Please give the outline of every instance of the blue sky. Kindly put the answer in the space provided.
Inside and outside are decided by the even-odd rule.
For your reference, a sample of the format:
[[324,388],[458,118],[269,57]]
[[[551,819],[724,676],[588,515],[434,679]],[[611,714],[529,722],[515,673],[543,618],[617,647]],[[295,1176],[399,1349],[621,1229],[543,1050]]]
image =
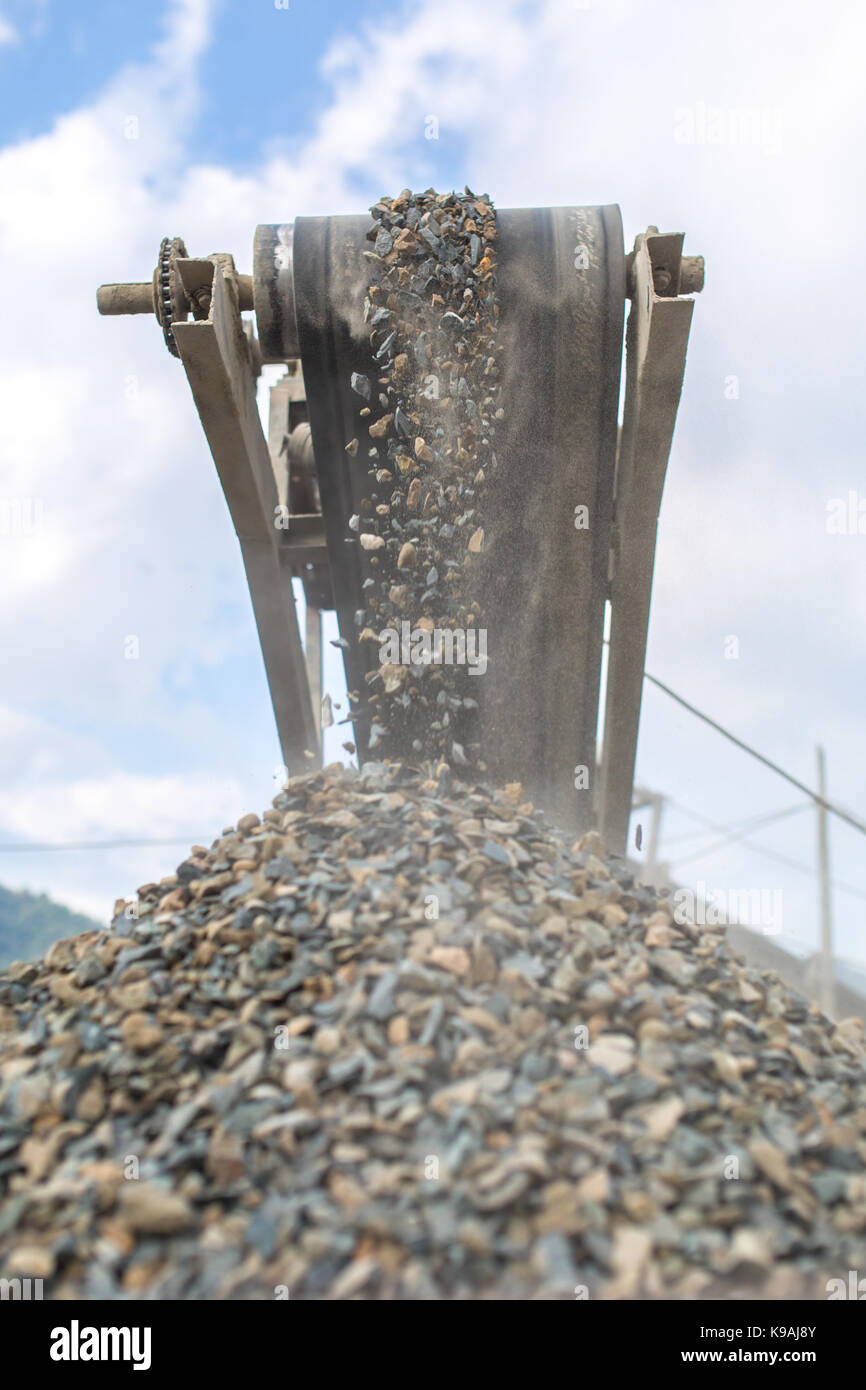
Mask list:
[[163,20],[158,6],[125,4],[122,0],[43,0],[7,0],[1,13],[18,37],[0,48],[0,69],[3,85],[3,102],[0,111],[0,136],[4,143],[29,139],[50,131],[58,114],[75,109],[113,76],[119,63],[133,60],[158,38]]
[[[680,0],[503,0],[476,11],[455,0],[378,4],[180,0],[133,6],[106,0],[0,0],[0,308],[14,328],[0,344],[0,501],[39,504],[38,527],[0,537],[0,882],[46,890],[77,907],[104,915],[115,897],[174,867],[174,850],[3,852],[2,845],[156,836],[205,837],[270,799],[279,756],[236,542],[182,372],[148,320],[98,320],[93,295],[98,282],[149,276],[161,235],[183,234],[192,252],[228,251],[248,271],[256,222],[362,209],[381,193],[409,186],[472,184],[503,206],[620,202],[628,242],[649,223],[686,232],[686,250],[707,256],[707,287],[696,306],[686,380],[661,518],[648,669],[811,785],[816,742],[826,745],[831,794],[866,816],[866,735],[863,723],[866,535],[827,533],[827,504],[851,491],[865,499],[861,328],[866,291],[856,273],[864,215],[861,6],[726,0],[696,8],[685,25]],[[720,849],[679,806],[726,827],[791,806],[798,795],[650,688],[646,691],[638,779],[668,796],[662,852],[683,882],[784,890],[786,937],[809,949],[816,942],[815,825],[810,809],[753,834],[783,864],[735,838]],[[830,849],[834,876],[854,890],[833,897],[840,952],[866,963],[864,839],[834,822]],[[127,635],[139,636],[140,659],[123,660]],[[724,656],[729,635],[739,638],[739,657]],[[438,139],[425,138],[427,116],[437,117]]]
[[[264,150],[290,150],[310,134],[328,105],[330,89],[321,79],[320,63],[335,42],[394,16],[401,6],[382,2],[359,4],[343,0],[291,0],[286,9],[278,9],[272,0],[218,0],[210,7],[209,40],[196,68],[201,98],[187,134],[190,145],[197,143],[201,156],[237,170],[261,160]],[[5,143],[30,139],[50,131],[59,114],[76,110],[112,79],[120,68],[140,61],[159,40],[165,28],[166,5],[130,5],[127,0],[7,0],[0,12],[19,34],[19,41],[0,46],[3,101],[0,110],[0,139]],[[459,133],[441,130],[435,163],[445,168]]]
[[[308,0],[295,0],[288,10],[275,13],[273,5],[249,3],[240,6],[224,3],[214,7],[210,41],[199,68],[204,95],[192,138],[203,138],[214,157],[229,164],[260,157],[263,128],[300,136],[312,127],[323,96],[316,74],[318,62],[332,38],[343,32],[357,10],[349,4],[320,5]],[[160,4],[132,5],[126,0],[50,0],[38,5],[31,0],[8,0],[3,14],[20,33],[20,42],[6,46],[3,57],[4,95],[2,137],[4,141],[30,138],[49,131],[58,114],[83,104],[125,64],[136,62],[158,41],[164,29],[165,9]],[[234,83],[247,88],[251,101],[238,106],[229,122],[219,118],[226,96]]]

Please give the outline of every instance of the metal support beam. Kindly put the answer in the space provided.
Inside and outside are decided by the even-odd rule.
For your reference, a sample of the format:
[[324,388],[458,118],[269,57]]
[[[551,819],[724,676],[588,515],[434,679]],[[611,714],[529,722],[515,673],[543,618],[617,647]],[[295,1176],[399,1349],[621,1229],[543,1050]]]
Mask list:
[[682,235],[660,235],[652,228],[637,237],[629,268],[631,303],[626,339],[627,364],[625,406],[617,462],[610,597],[611,627],[603,743],[599,817],[602,835],[611,851],[625,852],[631,806],[659,512],[681,388],[694,300],[677,297],[680,290],[698,291],[704,282],[702,258],[682,258]]
[[319,716],[320,731],[319,736],[321,742],[323,735],[321,724],[322,696],[323,696],[322,637],[321,610],[308,603],[306,607],[305,626],[305,653],[312,708]]
[[833,956],[831,891],[828,822],[826,806],[826,777],[824,749],[820,745],[817,749],[817,790],[819,799],[816,803],[817,817],[818,860],[820,891],[821,937],[820,957],[821,961],[820,979],[821,1006],[829,1018],[835,1017],[835,968]]
[[173,333],[240,543],[284,762],[293,773],[308,769],[319,761],[319,716],[311,701],[290,578],[282,569],[275,511],[279,501],[276,479],[258,413],[250,351],[240,314],[238,279],[231,256],[215,254],[212,298],[207,320],[174,323]]

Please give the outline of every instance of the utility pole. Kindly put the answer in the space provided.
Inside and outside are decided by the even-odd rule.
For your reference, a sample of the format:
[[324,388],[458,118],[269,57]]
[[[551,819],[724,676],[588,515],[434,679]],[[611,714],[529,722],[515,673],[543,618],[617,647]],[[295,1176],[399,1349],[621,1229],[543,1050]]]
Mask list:
[[661,820],[664,803],[664,798],[661,794],[655,793],[650,798],[652,811],[649,841],[647,855],[648,862],[654,873],[658,863],[658,855],[660,836]]
[[667,864],[660,864],[658,858],[661,822],[665,799],[663,795],[642,787],[635,786],[633,794],[632,811],[649,808],[651,816],[647,842],[646,859],[643,870],[645,881],[657,886],[667,881]]
[[322,624],[321,611],[312,605],[308,600],[306,604],[305,625],[305,657],[313,709],[319,721],[319,747],[323,742],[323,730],[321,725],[322,707],[322,683],[323,679],[322,664]]
[[824,749],[817,746],[817,783],[819,800],[817,804],[818,854],[818,866],[820,889],[821,941],[821,1004],[826,1014],[832,1018],[835,1013],[835,980],[832,945],[831,895],[829,861],[829,844],[826,805],[826,785]]

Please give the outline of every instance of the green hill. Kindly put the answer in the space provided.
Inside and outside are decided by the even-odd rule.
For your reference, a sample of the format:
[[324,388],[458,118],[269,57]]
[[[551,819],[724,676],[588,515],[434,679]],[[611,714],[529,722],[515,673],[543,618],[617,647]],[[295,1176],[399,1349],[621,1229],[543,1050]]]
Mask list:
[[38,957],[55,941],[81,932],[101,928],[102,924],[84,915],[76,913],[55,902],[45,895],[35,895],[25,891],[14,891],[0,886],[0,970],[15,960],[28,960]]

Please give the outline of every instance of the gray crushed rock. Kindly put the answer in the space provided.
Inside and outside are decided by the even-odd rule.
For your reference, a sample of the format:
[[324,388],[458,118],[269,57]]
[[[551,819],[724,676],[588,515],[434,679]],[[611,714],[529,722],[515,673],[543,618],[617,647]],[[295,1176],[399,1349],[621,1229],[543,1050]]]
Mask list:
[[43,1277],[46,1298],[449,1299],[624,1297],[826,1297],[826,1281],[866,1267],[866,1054],[860,1021],[831,1022],[772,974],[745,967],[717,928],[675,923],[667,900],[638,885],[592,834],[573,846],[525,801],[521,788],[459,787],[446,766],[369,763],[360,774],[338,766],[292,781],[261,819],[253,815],[119,909],[111,928],[56,943],[40,961],[10,966],[0,980],[0,1275]]

